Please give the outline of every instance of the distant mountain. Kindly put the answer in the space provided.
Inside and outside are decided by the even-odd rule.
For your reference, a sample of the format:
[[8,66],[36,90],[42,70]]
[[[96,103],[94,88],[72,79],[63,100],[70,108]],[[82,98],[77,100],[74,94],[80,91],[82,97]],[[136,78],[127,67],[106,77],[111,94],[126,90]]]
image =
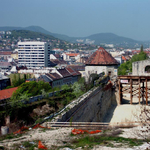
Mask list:
[[41,27],[37,26],[30,26],[28,27],[0,27],[0,31],[17,30],[26,30],[42,33],[56,37],[56,38],[70,42],[84,41],[82,42],[85,43],[89,44],[90,43],[98,45],[101,43],[114,44],[114,45],[123,46],[129,46],[129,45],[133,47],[135,45],[139,45],[143,44],[143,42],[131,39],[132,38],[128,38],[116,35],[117,34],[109,33],[101,33],[95,34],[85,37],[70,37],[66,35],[60,34],[52,33],[46,30]]
[[94,34],[87,37],[86,38],[91,40],[95,40],[95,44],[106,43],[111,43],[115,44],[120,43],[127,43],[125,42],[130,43],[137,43],[139,42],[130,38],[122,37],[112,33],[97,33],[99,34]]
[[7,26],[5,27],[0,27],[0,31],[6,31],[10,30],[8,31],[17,30],[27,30],[37,32],[42,33],[56,37],[56,38],[68,41],[72,41],[74,40],[70,40],[75,38],[68,37],[70,36],[55,33],[52,33],[46,30],[41,27],[37,26],[22,27],[13,27],[9,26],[11,27]]
[[12,30],[12,35],[11,33],[10,37],[14,37],[16,39],[19,37],[30,39],[28,38],[32,39],[36,39],[38,38],[45,39],[49,39],[54,40],[58,38],[56,38],[51,35],[46,34],[38,32],[31,31],[27,30]]

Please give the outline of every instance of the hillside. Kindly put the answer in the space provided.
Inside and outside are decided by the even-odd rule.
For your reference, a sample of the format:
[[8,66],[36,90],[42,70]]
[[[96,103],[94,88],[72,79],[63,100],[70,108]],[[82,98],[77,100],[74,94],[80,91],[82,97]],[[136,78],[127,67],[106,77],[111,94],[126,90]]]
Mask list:
[[53,36],[56,38],[58,38],[62,40],[71,41],[69,39],[71,38],[65,35],[60,34],[52,33],[46,30],[41,27],[37,26],[22,27],[13,27],[9,26],[11,27],[0,27],[0,31],[6,31],[10,30],[8,31],[17,30],[26,30],[36,32],[45,34]]
[[73,43],[77,42],[77,40],[83,40],[83,43],[89,43],[86,41],[93,41],[92,45],[93,44],[99,45],[101,43],[113,44],[117,46],[128,47],[139,47],[142,43],[146,48],[149,44],[149,41],[147,42],[140,41],[134,40],[133,39],[120,36],[117,35],[112,33],[101,33],[93,34],[89,36],[85,37],[70,37],[66,35],[54,33],[48,31],[38,26],[30,26],[28,27],[0,27],[0,31],[17,30],[26,30],[36,32],[42,33],[53,36],[53,37],[70,42],[74,42]]
[[95,40],[95,44],[104,43],[115,43],[113,44],[122,43],[126,43],[124,42],[133,43],[138,43],[138,41],[128,38],[122,37],[112,33],[97,33],[99,34],[94,34],[87,37],[86,38],[93,40]]
[[10,36],[15,38],[16,40],[18,37],[25,38],[36,39],[37,38],[46,39],[55,40],[56,38],[50,35],[45,34],[38,32],[31,31],[25,30],[13,30],[11,35]]

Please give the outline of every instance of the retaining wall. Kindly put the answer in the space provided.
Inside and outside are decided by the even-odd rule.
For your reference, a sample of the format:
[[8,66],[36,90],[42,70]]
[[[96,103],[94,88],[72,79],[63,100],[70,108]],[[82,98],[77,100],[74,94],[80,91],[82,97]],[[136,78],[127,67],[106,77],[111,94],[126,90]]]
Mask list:
[[88,95],[80,102],[77,104],[72,108],[61,115],[61,117],[59,116],[58,122],[64,122],[68,121],[75,122],[102,122],[107,112],[107,111],[111,105],[111,104],[115,102],[115,99],[114,90],[112,90],[112,86],[109,86],[107,89],[106,87],[104,88],[101,86],[99,87],[93,91]]

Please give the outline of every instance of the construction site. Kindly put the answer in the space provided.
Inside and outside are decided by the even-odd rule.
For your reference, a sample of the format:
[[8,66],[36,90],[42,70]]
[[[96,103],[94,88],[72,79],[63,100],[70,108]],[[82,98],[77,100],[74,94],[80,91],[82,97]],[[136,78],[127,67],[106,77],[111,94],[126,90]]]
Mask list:
[[[148,95],[149,95],[149,77],[132,77],[127,76],[121,77],[120,75],[115,82],[107,79],[107,83],[101,85],[92,89],[77,99],[73,101],[58,113],[51,116],[51,121],[49,121],[49,116],[42,122],[31,128],[27,127],[23,128],[18,131],[14,133],[13,139],[7,139],[0,142],[1,147],[4,147],[10,149],[19,148],[26,149],[23,143],[27,142],[37,150],[39,147],[39,141],[42,141],[43,145],[40,148],[55,149],[60,149],[65,150],[65,148],[71,140],[87,135],[90,136],[103,136],[105,131],[107,136],[117,136],[125,138],[143,139],[143,136],[139,136],[141,132],[141,127],[143,123],[140,116],[142,111],[145,107],[149,109],[148,103],[149,103]],[[122,146],[117,147],[113,148],[106,145],[99,145],[97,144],[91,148],[87,147],[87,149],[101,149],[107,150],[116,149],[120,150],[127,149],[131,149],[138,148],[122,144]],[[148,147],[150,144],[143,143],[142,148]],[[74,149],[86,149],[86,145],[85,147],[73,148]],[[68,150],[73,149],[68,147]],[[71,134],[74,135],[76,136],[71,136]],[[114,147],[116,144],[113,143]]]

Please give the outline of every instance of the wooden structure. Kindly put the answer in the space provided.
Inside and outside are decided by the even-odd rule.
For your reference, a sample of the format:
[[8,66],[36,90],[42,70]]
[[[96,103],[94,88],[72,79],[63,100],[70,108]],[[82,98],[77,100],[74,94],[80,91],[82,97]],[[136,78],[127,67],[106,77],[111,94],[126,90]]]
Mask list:
[[118,76],[119,95],[119,102],[121,105],[123,98],[124,94],[130,94],[130,104],[134,103],[133,102],[133,98],[138,98],[139,103],[145,104],[145,102],[147,106],[148,104],[148,99],[150,95],[150,76]]

